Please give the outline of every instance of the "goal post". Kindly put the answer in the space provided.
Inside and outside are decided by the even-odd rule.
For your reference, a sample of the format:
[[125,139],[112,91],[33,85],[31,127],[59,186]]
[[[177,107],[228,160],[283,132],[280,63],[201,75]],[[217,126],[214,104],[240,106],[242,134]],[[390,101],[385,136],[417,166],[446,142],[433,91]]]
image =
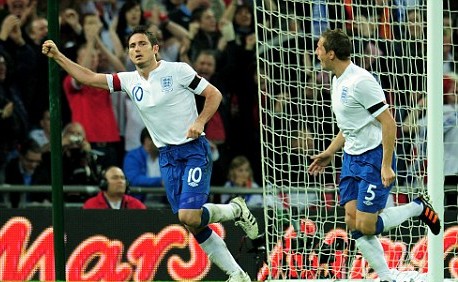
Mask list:
[[[353,240],[347,235],[342,208],[338,206],[338,185],[341,166],[341,152],[336,155],[331,165],[319,176],[308,175],[307,171],[311,156],[325,149],[338,132],[331,108],[330,91],[331,74],[322,70],[314,52],[320,33],[328,28],[341,28],[351,37],[353,44],[352,61],[368,70],[381,83],[397,125],[397,181],[388,205],[401,205],[409,202],[433,184],[435,190],[431,192],[435,207],[440,211],[444,210],[441,198],[443,171],[431,169],[427,159],[434,159],[434,163],[443,163],[442,142],[437,144],[433,133],[426,139],[426,130],[434,120],[435,127],[442,126],[443,120],[425,119],[442,109],[443,103],[428,103],[428,112],[425,98],[440,99],[442,87],[442,67],[450,72],[456,72],[454,55],[457,30],[457,13],[451,9],[452,0],[445,0],[443,13],[435,11],[445,23],[443,28],[432,30],[427,21],[431,19],[430,9],[438,9],[439,1],[293,0],[259,0],[254,3],[257,39],[257,66],[259,89],[259,109],[261,133],[263,182],[265,203],[265,235],[267,259],[257,276],[259,280],[292,279],[374,279],[376,276],[355,248]],[[445,241],[442,235],[427,239],[428,229],[416,219],[408,220],[399,227],[380,237],[390,269],[401,276],[408,273],[425,282],[425,272],[447,278],[458,278],[458,252],[447,236],[456,235],[457,215],[445,218]],[[449,46],[451,58],[439,60]],[[428,79],[440,77],[440,89]],[[428,244],[435,250],[428,255],[424,254]],[[456,194],[457,186],[448,186],[447,190]],[[435,46],[427,40],[434,32]],[[431,64],[433,59],[442,63]],[[426,150],[426,140],[430,148]]]

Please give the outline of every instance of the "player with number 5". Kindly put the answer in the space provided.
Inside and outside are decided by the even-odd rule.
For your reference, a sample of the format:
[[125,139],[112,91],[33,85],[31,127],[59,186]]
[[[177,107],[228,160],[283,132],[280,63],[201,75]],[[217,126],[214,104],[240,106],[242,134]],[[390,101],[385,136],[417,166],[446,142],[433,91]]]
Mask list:
[[433,234],[437,235],[441,229],[439,217],[428,201],[427,196],[421,195],[408,204],[384,209],[391,189],[395,180],[395,159],[394,150],[395,146],[396,124],[389,110],[382,88],[372,75],[364,69],[352,63],[350,59],[352,44],[350,38],[341,30],[326,30],[320,37],[315,51],[323,69],[332,72],[334,76],[332,80],[332,107],[340,131],[325,151],[312,157],[313,161],[308,168],[309,173],[316,174],[324,171],[325,167],[330,163],[335,153],[343,147],[344,152],[339,186],[340,196],[340,203],[345,209],[345,221],[359,250],[372,268],[376,271],[381,281],[391,282],[396,280],[388,268],[382,246],[376,235],[398,226],[410,217],[418,216],[431,230]]
[[[139,112],[155,144],[160,149],[159,160],[168,200],[174,213],[178,213],[178,218],[194,236],[211,261],[229,275],[229,281],[251,281],[247,273],[242,270],[233,257],[220,237],[208,227],[208,224],[232,220],[243,229],[252,240],[258,236],[258,226],[256,220],[247,207],[243,199],[238,197],[225,205],[206,203],[210,192],[210,180],[212,168],[212,161],[209,143],[204,136],[204,126],[217,110],[222,98],[220,91],[199,75],[188,64],[176,62],[157,61],[156,56],[159,50],[157,38],[144,27],[140,26],[133,30],[128,39],[128,51],[130,59],[136,66],[136,71],[111,74],[95,73],[73,62],[61,53],[53,41],[47,39],[42,46],[42,53],[53,59],[66,71],[80,83],[108,90],[111,92],[120,91],[127,93]],[[194,94],[205,97],[205,105],[200,114],[197,113]]]

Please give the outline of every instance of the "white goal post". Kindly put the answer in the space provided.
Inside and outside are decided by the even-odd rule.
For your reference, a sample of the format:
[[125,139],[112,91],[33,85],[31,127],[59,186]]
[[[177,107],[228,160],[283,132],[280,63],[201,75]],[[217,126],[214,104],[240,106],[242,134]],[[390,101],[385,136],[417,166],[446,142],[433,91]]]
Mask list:
[[[397,181],[388,205],[401,205],[411,200],[434,184],[433,201],[439,212],[444,212],[445,230],[431,242],[428,238],[428,229],[416,219],[408,220],[399,227],[380,237],[390,269],[401,276],[410,273],[418,281],[424,281],[429,269],[431,277],[458,278],[458,221],[456,208],[457,170],[454,177],[450,173],[453,155],[446,153],[452,146],[458,147],[458,117],[446,124],[446,115],[452,110],[458,112],[458,92],[444,87],[456,79],[458,52],[458,11],[454,0],[443,0],[444,8],[439,7],[443,1],[404,0],[255,0],[255,19],[258,42],[257,50],[263,183],[265,203],[265,239],[267,259],[257,276],[259,280],[296,280],[304,279],[328,281],[335,279],[376,279],[376,276],[356,249],[345,227],[343,210],[338,204],[338,185],[342,154],[337,154],[332,164],[322,175],[314,177],[306,173],[311,157],[326,148],[338,132],[331,108],[330,95],[331,74],[323,71],[314,53],[319,34],[327,28],[342,28],[352,38],[354,53],[352,61],[370,71],[383,87],[398,128],[397,143]],[[443,27],[428,26],[432,20],[443,21]],[[427,257],[427,244],[435,251]],[[442,91],[450,92],[445,96],[442,103]],[[426,160],[433,160],[439,170]],[[445,174],[445,194],[442,180]],[[447,80],[443,79],[442,73],[447,74]],[[426,150],[426,140],[431,148]]]

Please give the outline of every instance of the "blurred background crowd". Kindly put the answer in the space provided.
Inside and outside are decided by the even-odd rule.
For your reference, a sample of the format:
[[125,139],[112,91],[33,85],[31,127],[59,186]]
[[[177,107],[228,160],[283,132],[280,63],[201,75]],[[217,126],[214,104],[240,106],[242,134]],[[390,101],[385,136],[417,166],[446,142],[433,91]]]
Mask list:
[[[305,34],[303,42],[296,43],[294,51],[305,50],[303,62],[295,62],[306,70],[305,87],[292,86],[288,93],[279,91],[277,102],[271,111],[283,112],[284,103],[300,88],[304,89],[308,99],[317,98],[316,91],[321,88],[320,99],[329,104],[329,74],[316,72],[313,51],[320,33],[327,28],[343,28],[353,35],[357,57],[356,62],[375,74],[387,92],[389,102],[396,105],[396,118],[400,126],[397,152],[400,156],[398,181],[401,185],[409,181],[411,150],[426,150],[412,145],[412,141],[421,132],[425,100],[426,45],[424,40],[426,15],[416,8],[426,2],[421,0],[353,0],[337,1],[312,0],[305,4],[295,1],[250,0],[63,0],[59,2],[60,37],[58,44],[62,52],[76,62],[94,71],[108,73],[135,70],[126,53],[126,39],[131,30],[138,25],[146,25],[157,37],[160,43],[159,60],[186,62],[223,92],[223,100],[218,111],[206,126],[205,132],[212,145],[214,164],[212,186],[259,188],[261,181],[261,159],[259,109],[259,90],[264,91],[262,82],[258,84],[254,1],[268,10],[282,10],[297,14],[297,20],[286,20],[287,31]],[[41,44],[48,37],[47,2],[42,0],[0,0],[0,183],[28,185],[47,185],[51,183],[50,133],[51,127],[49,108],[48,59],[41,54]],[[111,166],[120,166],[131,186],[162,188],[157,158],[158,152],[127,95],[100,90],[82,85],[62,71],[62,129],[63,179],[65,185],[98,185],[102,171]],[[451,161],[458,159],[457,145],[458,137],[456,79],[454,74],[458,57],[458,44],[457,17],[458,5],[451,1],[444,1],[448,12],[444,14],[444,91],[444,106],[449,114],[446,128],[450,130],[450,161],[446,174],[448,183],[458,184],[458,164]],[[4,193],[3,200],[7,206],[17,207],[29,202],[50,202],[50,195],[35,193]],[[314,139],[315,127],[311,126],[306,130],[298,131],[295,146],[316,150],[320,149]],[[321,113],[332,131],[332,116],[327,107],[321,107]],[[88,195],[66,194],[66,201],[83,202]],[[280,24],[285,19],[263,18],[265,28]],[[165,201],[160,197],[146,198],[139,195],[140,201]],[[252,196],[253,205],[263,205],[259,197]],[[226,202],[231,195],[222,195],[217,201]],[[199,111],[204,103],[196,96]],[[292,49],[289,41],[284,50]],[[422,170],[422,164],[413,168]],[[308,109],[311,113],[318,109]]]

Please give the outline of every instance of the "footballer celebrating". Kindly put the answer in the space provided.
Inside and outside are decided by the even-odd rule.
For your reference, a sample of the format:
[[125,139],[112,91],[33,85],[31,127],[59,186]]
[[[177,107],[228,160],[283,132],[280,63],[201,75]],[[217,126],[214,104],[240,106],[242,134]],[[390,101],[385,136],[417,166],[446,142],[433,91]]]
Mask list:
[[394,147],[395,149],[396,124],[390,112],[381,86],[369,72],[351,62],[350,57],[352,44],[350,38],[341,30],[326,30],[320,37],[315,51],[323,69],[332,72],[334,76],[332,80],[332,108],[340,131],[325,151],[312,157],[313,161],[308,169],[311,174],[322,173],[336,152],[342,148],[344,152],[339,186],[340,196],[340,203],[345,209],[345,221],[358,248],[371,267],[375,270],[379,277],[381,282],[391,282],[395,281],[388,267],[381,244],[377,237],[378,234],[396,227],[409,218],[417,216],[430,228],[433,234],[437,235],[441,229],[439,217],[428,202],[426,197],[420,196],[408,204],[384,209],[396,177]]
[[[178,213],[178,218],[194,236],[211,261],[223,270],[229,277],[229,281],[251,281],[247,273],[241,269],[227,248],[223,240],[207,226],[211,223],[235,220],[236,225],[241,226],[250,238],[255,239],[258,234],[258,226],[256,220],[247,207],[244,200],[239,197],[224,205],[206,203],[210,192],[210,180],[212,169],[212,161],[210,147],[204,133],[204,126],[217,110],[222,98],[220,91],[206,80],[198,75],[189,65],[181,62],[168,62],[156,59],[159,50],[158,39],[143,26],[136,27],[128,38],[128,51],[129,57],[136,67],[136,71],[111,74],[96,73],[75,63],[63,55],[52,40],[46,40],[42,46],[42,53],[51,58],[80,83],[112,91],[123,91],[128,95],[138,110],[155,144],[159,149],[159,162],[168,200],[174,213]],[[203,110],[198,115],[194,95],[206,97]]]

